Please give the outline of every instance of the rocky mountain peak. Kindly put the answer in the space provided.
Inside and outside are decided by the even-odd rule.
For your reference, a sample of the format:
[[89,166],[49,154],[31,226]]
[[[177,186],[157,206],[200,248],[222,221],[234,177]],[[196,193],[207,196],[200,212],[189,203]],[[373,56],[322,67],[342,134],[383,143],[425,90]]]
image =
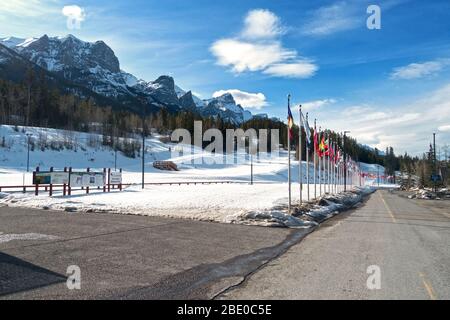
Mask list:
[[131,108],[136,105],[136,100],[145,101],[152,110],[163,108],[174,111],[183,110],[189,110],[205,116],[219,117],[237,124],[241,123],[251,117],[251,113],[245,110],[235,102],[233,96],[229,93],[207,100],[202,100],[189,91],[185,91],[176,85],[173,77],[166,75],[159,76],[156,80],[152,81],[139,80],[133,75],[121,70],[119,62],[113,51],[104,41],[85,42],[70,34],[63,37],[51,37],[44,35],[39,38],[32,38],[24,39],[12,37],[0,38],[0,44],[6,46],[0,49],[0,65],[12,60],[9,50],[26,61],[30,61],[48,71],[66,79],[77,85],[88,89],[98,94],[112,99]]
[[171,91],[174,91],[175,93],[175,83],[173,77],[167,75],[163,75],[159,77],[154,81],[152,82],[160,85],[166,88]]
[[224,93],[224,94],[216,98],[215,99],[221,103],[226,104],[236,104],[236,103],[232,95],[233,94],[228,93]]
[[187,92],[179,98],[179,102],[182,107],[187,109],[190,110],[195,110],[197,106],[193,98],[192,92],[190,91]]

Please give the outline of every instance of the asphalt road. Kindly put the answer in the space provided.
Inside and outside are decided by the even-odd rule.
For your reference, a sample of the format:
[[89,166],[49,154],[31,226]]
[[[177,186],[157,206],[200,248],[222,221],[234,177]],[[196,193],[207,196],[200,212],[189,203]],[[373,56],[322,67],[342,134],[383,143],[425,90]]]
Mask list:
[[[72,213],[0,207],[0,299],[167,299],[206,299],[211,298],[226,287],[242,281],[244,276],[285,249],[279,245],[295,241],[295,231],[278,228],[268,228],[129,215]],[[79,265],[81,273],[81,290],[69,290],[66,285],[67,269],[71,265]],[[58,237],[46,240],[20,240],[4,241],[5,237],[25,237],[29,232]]]
[[[276,299],[450,299],[450,218],[448,202],[412,200],[384,191],[378,191],[357,209],[339,215],[325,222],[311,234],[306,230],[258,227],[129,215],[58,212],[0,207],[0,299]],[[67,267],[75,264],[81,269],[81,290],[69,290],[66,285]],[[372,265],[379,266],[381,289],[368,290],[366,283],[368,277],[367,268]],[[43,235],[50,238],[32,239]]]
[[[450,206],[448,201],[429,201],[408,199],[385,190],[374,193],[360,208],[327,221],[301,242],[293,246],[283,255],[247,278],[243,284],[225,292],[218,298],[225,299],[450,299]],[[373,277],[370,278],[371,290],[367,285],[368,277],[379,275],[379,290]],[[379,272],[367,268],[374,265],[378,267]]]

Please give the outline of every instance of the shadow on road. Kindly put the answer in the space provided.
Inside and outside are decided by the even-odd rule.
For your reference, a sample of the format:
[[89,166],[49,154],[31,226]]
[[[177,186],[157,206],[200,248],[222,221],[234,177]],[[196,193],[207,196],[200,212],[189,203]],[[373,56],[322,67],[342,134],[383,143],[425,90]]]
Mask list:
[[38,288],[66,281],[66,277],[57,273],[51,271],[25,261],[10,255],[0,252],[0,296]]

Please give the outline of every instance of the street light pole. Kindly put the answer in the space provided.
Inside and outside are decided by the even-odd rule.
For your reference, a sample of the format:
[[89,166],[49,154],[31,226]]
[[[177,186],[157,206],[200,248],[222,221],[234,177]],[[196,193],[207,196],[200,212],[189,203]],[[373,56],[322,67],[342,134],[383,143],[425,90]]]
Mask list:
[[115,171],[117,171],[117,147],[115,147]]
[[253,156],[250,152],[251,167],[251,185],[253,185]]
[[27,172],[29,172],[29,168],[30,152],[30,140],[31,134],[27,133],[29,134],[26,134],[27,138]]
[[145,185],[145,105],[143,102],[142,117],[142,189],[144,189]]

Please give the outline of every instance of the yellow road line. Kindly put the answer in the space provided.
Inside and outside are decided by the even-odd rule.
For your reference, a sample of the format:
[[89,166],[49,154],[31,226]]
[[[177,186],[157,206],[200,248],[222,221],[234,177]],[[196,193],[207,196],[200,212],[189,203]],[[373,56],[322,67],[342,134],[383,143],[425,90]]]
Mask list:
[[422,279],[423,284],[431,300],[435,300],[437,299],[434,291],[432,286],[427,280],[424,274],[423,273],[419,273],[419,274]]
[[381,192],[379,192],[380,197],[384,204],[384,205],[386,208],[393,222],[396,223],[396,220],[392,211],[387,204],[384,198],[383,197]]

